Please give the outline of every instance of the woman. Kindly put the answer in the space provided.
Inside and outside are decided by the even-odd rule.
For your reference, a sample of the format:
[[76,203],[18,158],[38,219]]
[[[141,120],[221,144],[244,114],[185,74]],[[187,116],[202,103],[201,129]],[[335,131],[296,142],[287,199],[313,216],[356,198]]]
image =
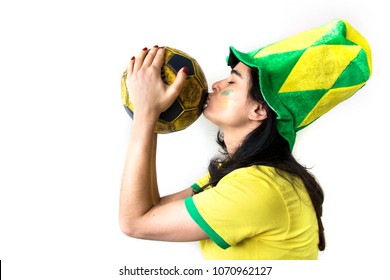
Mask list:
[[[293,137],[286,127],[292,122],[283,118],[283,113],[274,101],[270,101],[269,94],[262,71],[268,67],[263,61],[256,68],[255,56],[260,57],[259,52],[251,53],[251,59],[232,48],[228,62],[233,69],[227,78],[213,84],[204,109],[204,116],[219,127],[218,141],[226,152],[210,161],[209,172],[191,187],[172,195],[160,197],[157,185],[155,165],[157,137],[154,128],[160,113],[166,110],[178,95],[186,77],[186,68],[180,70],[174,83],[169,87],[161,81],[160,72],[163,63],[164,49],[156,46],[151,49],[144,48],[137,57],[132,58],[128,66],[127,88],[134,107],[134,122],[124,169],[120,199],[120,225],[123,232],[131,237],[167,241],[200,241],[205,259],[317,259],[319,250],[325,250],[325,239],[321,220],[323,197],[323,191],[312,175],[294,159],[291,152],[295,137],[296,126]],[[268,101],[263,98],[267,93]]]

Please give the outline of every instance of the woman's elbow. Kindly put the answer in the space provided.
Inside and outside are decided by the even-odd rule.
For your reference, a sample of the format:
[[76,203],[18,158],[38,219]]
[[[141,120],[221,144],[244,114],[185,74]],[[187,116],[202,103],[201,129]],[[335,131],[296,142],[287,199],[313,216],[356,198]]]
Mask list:
[[121,230],[126,236],[134,238],[138,238],[138,231],[135,223],[133,222],[129,222],[128,220],[120,218],[119,223],[120,228]]

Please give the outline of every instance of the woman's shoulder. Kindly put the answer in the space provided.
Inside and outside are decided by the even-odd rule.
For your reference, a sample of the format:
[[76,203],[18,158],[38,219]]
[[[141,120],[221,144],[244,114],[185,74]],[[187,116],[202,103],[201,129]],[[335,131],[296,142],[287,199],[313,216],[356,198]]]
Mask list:
[[263,192],[266,189],[273,192],[275,191],[280,192],[289,192],[293,190],[293,189],[302,191],[300,192],[305,192],[303,182],[299,177],[291,175],[285,172],[270,166],[256,165],[251,166],[243,168],[236,169],[222,179],[220,183],[246,187],[251,186],[257,188],[259,187],[263,189]]
[[253,166],[239,168],[233,171],[224,177],[229,178],[240,177],[245,178],[245,177],[249,179],[252,178],[257,178],[261,177],[266,178],[280,177],[281,176],[276,170],[274,167],[267,166],[261,165],[251,165]]
[[235,187],[248,189],[248,187],[258,189],[260,186],[263,190],[268,189],[271,191],[275,191],[275,188],[286,184],[286,180],[279,174],[274,167],[255,165],[253,166],[240,168],[233,171],[221,179],[218,185],[227,185],[230,187]]

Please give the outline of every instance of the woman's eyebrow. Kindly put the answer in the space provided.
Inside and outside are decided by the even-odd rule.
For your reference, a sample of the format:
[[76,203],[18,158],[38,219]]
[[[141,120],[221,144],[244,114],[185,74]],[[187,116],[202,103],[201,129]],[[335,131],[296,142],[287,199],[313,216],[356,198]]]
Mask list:
[[241,73],[234,69],[232,69],[231,72],[232,76],[234,74],[241,78],[242,80],[242,77]]

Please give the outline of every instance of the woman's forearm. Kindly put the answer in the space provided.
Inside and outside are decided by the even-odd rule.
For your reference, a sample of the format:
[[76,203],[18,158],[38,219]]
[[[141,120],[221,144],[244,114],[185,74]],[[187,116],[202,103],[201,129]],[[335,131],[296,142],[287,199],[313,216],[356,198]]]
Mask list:
[[126,232],[132,229],[139,219],[145,214],[158,202],[159,198],[157,187],[155,164],[156,143],[157,137],[154,131],[154,126],[148,122],[134,122],[133,130],[131,135],[124,168],[120,194],[120,223],[122,230]]
[[157,133],[154,133],[153,141],[152,145],[151,162],[151,189],[152,201],[154,205],[157,205],[160,201],[160,195],[158,187],[157,178],[156,164],[157,144]]

